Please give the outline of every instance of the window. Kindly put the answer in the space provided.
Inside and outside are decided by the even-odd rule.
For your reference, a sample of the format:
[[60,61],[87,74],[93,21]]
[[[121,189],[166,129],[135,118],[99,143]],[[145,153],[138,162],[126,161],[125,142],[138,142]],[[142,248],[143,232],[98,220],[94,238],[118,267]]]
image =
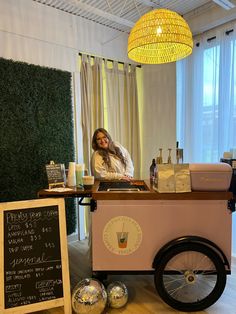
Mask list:
[[210,41],[206,38],[201,40],[200,44],[196,45],[194,50],[192,56],[177,63],[177,139],[185,152],[185,160],[191,162],[216,162],[220,160],[224,152],[236,147],[236,115],[236,41],[234,35],[235,31],[229,34],[219,33],[214,39]]

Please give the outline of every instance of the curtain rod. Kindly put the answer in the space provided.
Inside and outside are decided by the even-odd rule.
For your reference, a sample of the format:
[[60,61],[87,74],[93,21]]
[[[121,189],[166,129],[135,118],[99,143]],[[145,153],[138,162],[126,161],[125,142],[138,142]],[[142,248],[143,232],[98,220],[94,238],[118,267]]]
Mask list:
[[[115,60],[110,59],[106,59],[102,57],[102,60],[105,61],[106,60],[110,62],[114,62]],[[125,62],[117,61],[119,64],[123,64],[124,66]],[[97,56],[94,56],[89,54],[90,57],[94,58]],[[137,67],[141,68],[141,65],[134,65]],[[83,54],[84,53],[79,53],[79,56],[82,56]],[[132,65],[130,63],[127,64]],[[86,53],[85,55],[87,55]]]
[[[228,35],[234,31],[235,30],[232,29],[225,31],[225,35]],[[208,37],[207,42],[213,41],[212,40],[216,39],[216,36],[214,36],[209,38]],[[198,48],[200,46],[200,42],[197,42],[196,45]]]

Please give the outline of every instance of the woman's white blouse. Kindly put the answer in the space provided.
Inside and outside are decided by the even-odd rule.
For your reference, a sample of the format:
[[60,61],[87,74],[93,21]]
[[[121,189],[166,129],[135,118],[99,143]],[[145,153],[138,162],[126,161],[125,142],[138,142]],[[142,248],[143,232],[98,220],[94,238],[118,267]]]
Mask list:
[[120,144],[116,142],[115,141],[115,146],[119,147],[127,163],[126,168],[125,167],[120,160],[115,155],[111,154],[109,154],[111,162],[111,169],[108,169],[108,166],[105,164],[101,155],[99,155],[98,151],[94,151],[94,152],[91,159],[91,167],[92,173],[96,179],[105,179],[109,180],[114,179],[120,179],[124,176],[126,175],[132,177],[133,177],[134,170],[133,163],[131,159],[130,155],[126,149]]

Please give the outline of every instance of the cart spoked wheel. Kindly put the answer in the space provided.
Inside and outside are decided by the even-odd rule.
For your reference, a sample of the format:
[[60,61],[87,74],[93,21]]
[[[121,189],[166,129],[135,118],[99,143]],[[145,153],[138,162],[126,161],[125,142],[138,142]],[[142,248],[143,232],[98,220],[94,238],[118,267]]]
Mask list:
[[175,246],[169,250],[164,255],[155,271],[154,279],[156,288],[161,298],[170,306],[180,311],[200,311],[210,306],[216,302],[224,291],[226,280],[226,272],[224,264],[220,256],[210,247],[200,243],[193,243],[183,243],[179,246]]

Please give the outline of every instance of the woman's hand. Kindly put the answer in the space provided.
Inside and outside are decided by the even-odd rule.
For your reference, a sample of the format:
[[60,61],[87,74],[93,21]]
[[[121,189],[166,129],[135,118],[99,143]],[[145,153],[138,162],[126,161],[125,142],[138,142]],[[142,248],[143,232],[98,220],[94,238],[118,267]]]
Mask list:
[[133,180],[131,179],[133,178],[127,175],[123,175],[125,176],[121,177],[121,180],[129,181]]

